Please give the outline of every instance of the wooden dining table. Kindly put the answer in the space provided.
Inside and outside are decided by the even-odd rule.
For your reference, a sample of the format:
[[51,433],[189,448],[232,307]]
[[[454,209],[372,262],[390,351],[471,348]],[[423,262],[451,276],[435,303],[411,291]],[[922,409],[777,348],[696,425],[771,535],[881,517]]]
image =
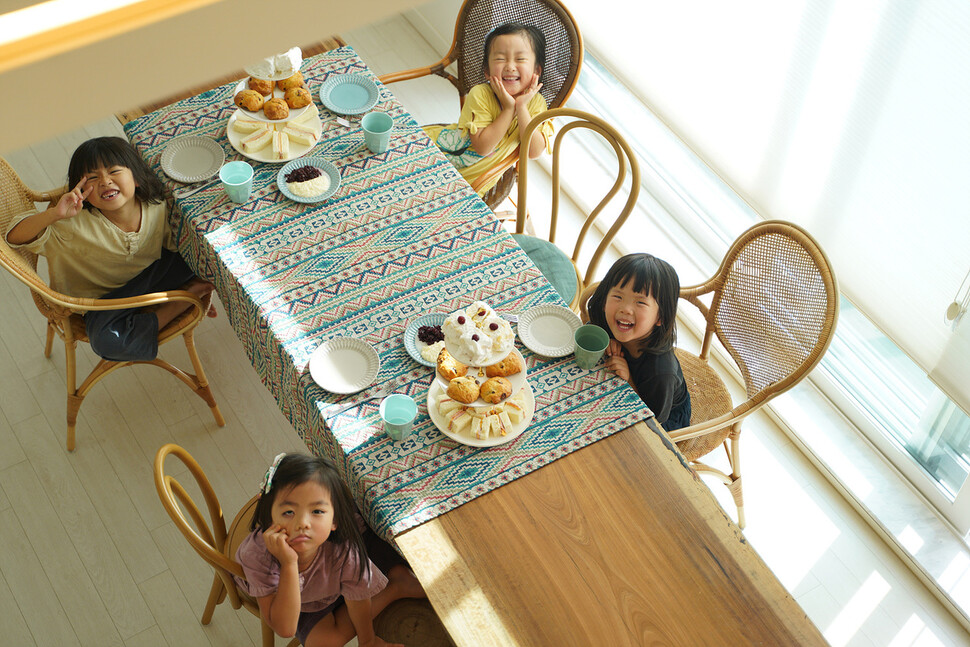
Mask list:
[[[342,179],[334,195],[319,204],[293,204],[277,188],[278,163],[250,160],[255,169],[252,196],[243,204],[231,203],[217,183],[171,203],[181,253],[198,273],[213,282],[252,364],[311,451],[334,459],[370,525],[402,551],[424,586],[433,606],[457,645],[775,645],[824,644],[824,639],[682,458],[631,387],[600,369],[581,370],[570,356],[544,357],[521,345],[536,412],[525,433],[495,447],[477,447],[445,437],[423,409],[411,436],[396,442],[382,434],[375,391],[385,383],[427,405],[434,373],[410,354],[402,338],[409,323],[429,311],[448,312],[482,298],[499,311],[520,313],[537,306],[562,305],[562,300],[454,168],[447,163],[409,114],[349,47],[311,56],[301,68],[313,94],[333,75],[359,75],[379,93],[373,109],[390,114],[396,127],[388,151],[376,155],[366,150],[357,117],[335,115],[315,97],[322,129],[311,155],[330,159]],[[246,159],[228,139],[234,82],[159,109],[124,125],[129,139],[172,190],[180,185],[163,174],[161,155],[178,137],[208,137],[222,147],[228,159]],[[314,382],[307,365],[318,346],[345,337],[360,339],[376,351],[380,362],[374,385],[346,396],[327,391]]]

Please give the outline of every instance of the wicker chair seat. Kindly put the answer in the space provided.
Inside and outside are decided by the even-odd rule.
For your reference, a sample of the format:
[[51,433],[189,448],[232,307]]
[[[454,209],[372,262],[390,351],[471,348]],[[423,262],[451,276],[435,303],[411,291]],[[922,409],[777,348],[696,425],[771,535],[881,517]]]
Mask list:
[[[691,401],[691,425],[714,419],[731,411],[732,403],[728,390],[720,376],[710,367],[708,363],[697,356],[677,347],[675,354],[680,362]],[[729,426],[716,432],[684,440],[675,444],[688,461],[696,461],[721,445],[728,437],[732,430]]]

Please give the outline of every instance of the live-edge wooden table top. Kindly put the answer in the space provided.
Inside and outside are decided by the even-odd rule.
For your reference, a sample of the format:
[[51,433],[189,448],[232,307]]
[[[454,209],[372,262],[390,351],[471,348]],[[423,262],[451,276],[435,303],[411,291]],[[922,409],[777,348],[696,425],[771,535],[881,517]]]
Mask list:
[[396,540],[428,592],[430,600],[456,643],[461,646],[628,645],[825,645],[824,638],[717,503],[704,483],[685,467],[651,419],[580,450],[398,536]]

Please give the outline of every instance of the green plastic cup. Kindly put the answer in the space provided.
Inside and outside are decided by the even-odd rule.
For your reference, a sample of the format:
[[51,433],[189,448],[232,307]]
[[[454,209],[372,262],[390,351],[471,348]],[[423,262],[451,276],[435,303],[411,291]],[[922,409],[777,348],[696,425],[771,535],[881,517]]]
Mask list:
[[410,436],[417,413],[417,404],[413,398],[404,394],[391,394],[383,399],[380,405],[380,413],[383,423],[384,432],[393,440],[398,441]]
[[223,187],[232,202],[243,203],[249,199],[252,187],[254,171],[252,166],[246,162],[242,161],[233,161],[223,165],[220,170],[219,175]]
[[605,329],[593,324],[587,324],[578,328],[574,333],[575,347],[575,356],[577,365],[586,370],[590,370],[597,364],[609,345],[610,338]]

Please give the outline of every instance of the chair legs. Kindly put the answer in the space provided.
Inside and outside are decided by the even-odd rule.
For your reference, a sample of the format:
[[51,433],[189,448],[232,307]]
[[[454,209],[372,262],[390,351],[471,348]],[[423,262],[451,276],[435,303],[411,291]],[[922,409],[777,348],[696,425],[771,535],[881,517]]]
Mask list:
[[732,496],[738,512],[738,526],[743,530],[746,524],[742,487],[742,480],[740,474],[739,429],[735,429],[723,445],[728,456],[732,472],[728,474],[707,465],[697,460],[691,461],[691,466],[699,473],[709,474],[716,477],[725,484]]
[[[176,376],[208,405],[217,425],[221,427],[225,425],[225,421],[210,389],[194,344],[193,330],[182,334],[195,374],[188,373],[159,358],[150,361],[120,362],[101,359],[80,387],[76,387],[76,360],[75,353],[76,341],[70,338],[65,338],[65,355],[67,378],[67,451],[74,451],[76,445],[75,434],[77,416],[84,399],[93,386],[107,375],[122,367],[138,364],[151,364],[164,369]],[[49,328],[48,335],[54,332]]]

